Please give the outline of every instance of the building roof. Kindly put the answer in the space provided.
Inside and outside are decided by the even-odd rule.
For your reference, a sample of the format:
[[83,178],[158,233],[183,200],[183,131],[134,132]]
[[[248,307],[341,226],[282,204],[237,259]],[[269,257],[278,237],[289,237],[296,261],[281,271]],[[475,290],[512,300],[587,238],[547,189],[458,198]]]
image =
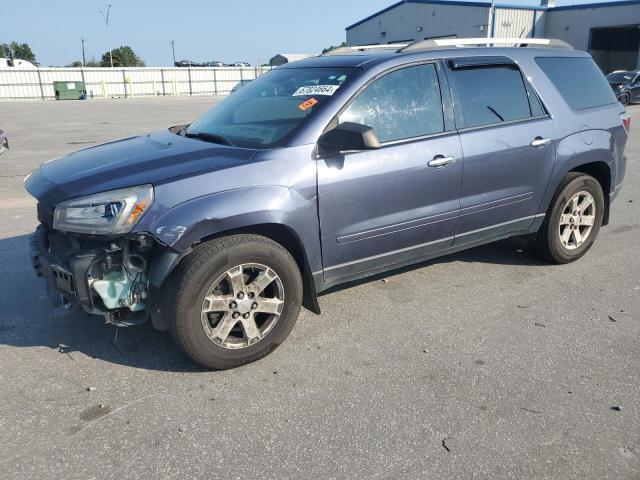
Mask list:
[[346,31],[378,16],[403,4],[408,3],[437,4],[461,6],[491,7],[491,2],[481,1],[469,1],[461,0],[463,1],[451,0],[401,0],[375,13],[347,27],[346,26]]
[[[640,4],[640,0],[618,0],[602,2],[595,1],[591,3],[583,3],[583,4],[543,6],[539,4],[523,5],[522,3],[516,4],[514,0],[513,3],[494,3],[495,8],[510,8],[532,10],[545,10],[556,11],[585,9],[634,5]],[[491,2],[485,1],[451,0],[401,0],[353,24],[346,27],[347,31],[370,20],[405,3],[463,6],[482,7],[491,8]]]
[[618,6],[640,5],[640,0],[616,0],[618,1],[597,2],[581,4],[554,6],[555,7],[549,7],[548,10],[559,11],[565,10],[584,9],[598,8]]

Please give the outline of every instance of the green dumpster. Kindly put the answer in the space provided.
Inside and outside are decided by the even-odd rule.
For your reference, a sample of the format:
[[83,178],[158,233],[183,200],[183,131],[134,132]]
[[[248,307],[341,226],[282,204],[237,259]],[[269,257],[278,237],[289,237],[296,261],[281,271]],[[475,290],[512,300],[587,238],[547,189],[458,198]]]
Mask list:
[[86,90],[84,82],[80,81],[54,81],[53,83],[56,100],[77,100],[86,98]]

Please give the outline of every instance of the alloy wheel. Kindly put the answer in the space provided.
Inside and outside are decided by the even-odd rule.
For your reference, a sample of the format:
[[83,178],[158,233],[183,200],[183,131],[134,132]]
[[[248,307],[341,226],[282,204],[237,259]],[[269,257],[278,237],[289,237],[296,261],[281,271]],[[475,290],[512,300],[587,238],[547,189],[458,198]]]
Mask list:
[[584,191],[579,191],[572,196],[565,206],[564,210],[560,216],[558,232],[562,246],[568,250],[574,250],[580,247],[589,237],[593,228],[596,216],[596,205],[594,197],[588,192]]
[[630,103],[630,97],[629,93],[622,93],[624,94],[620,95],[618,99],[621,104],[625,106],[629,105]]
[[201,314],[202,326],[208,338],[218,346],[229,349],[239,349],[248,347],[260,341],[274,328],[282,313],[284,306],[284,288],[281,279],[273,269],[261,264],[252,263],[239,265],[229,269],[212,284],[203,300]]

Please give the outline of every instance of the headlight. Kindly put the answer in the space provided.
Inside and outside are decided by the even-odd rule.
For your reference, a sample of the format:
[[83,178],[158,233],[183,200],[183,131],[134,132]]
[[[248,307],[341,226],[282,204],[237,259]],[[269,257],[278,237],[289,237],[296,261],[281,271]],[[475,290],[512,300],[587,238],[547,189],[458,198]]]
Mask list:
[[129,232],[135,224],[153,202],[153,188],[150,184],[110,191],[62,202],[56,206],[54,217],[54,228],[59,230],[93,234],[120,234]]

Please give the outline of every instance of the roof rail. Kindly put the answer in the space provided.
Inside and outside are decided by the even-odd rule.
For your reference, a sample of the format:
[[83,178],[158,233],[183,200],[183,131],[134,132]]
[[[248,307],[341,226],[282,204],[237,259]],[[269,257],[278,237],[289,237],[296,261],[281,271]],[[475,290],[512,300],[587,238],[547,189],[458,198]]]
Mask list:
[[556,48],[565,48],[572,49],[573,47],[564,41],[556,39],[530,38],[498,38],[486,37],[484,38],[461,38],[429,39],[416,41],[398,50],[400,52],[412,52],[451,47],[480,46],[491,46],[495,45],[525,47],[530,46]]
[[328,51],[322,54],[321,56],[346,55],[358,52],[373,50],[395,50],[397,51],[407,47],[411,44],[408,43],[394,43],[390,44],[385,44],[363,45],[350,46],[338,47]]

